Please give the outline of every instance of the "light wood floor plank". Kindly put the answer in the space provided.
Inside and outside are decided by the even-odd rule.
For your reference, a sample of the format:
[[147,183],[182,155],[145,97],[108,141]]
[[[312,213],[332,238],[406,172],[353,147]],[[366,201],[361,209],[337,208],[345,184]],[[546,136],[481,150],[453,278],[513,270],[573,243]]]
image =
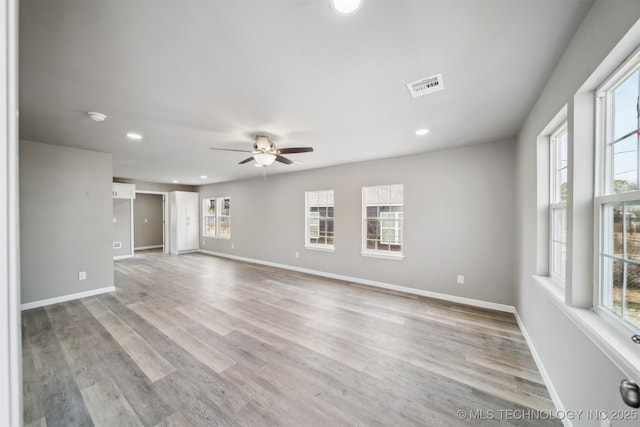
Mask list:
[[[139,251],[134,258],[115,262],[116,292],[23,312],[24,416],[25,425],[42,425],[247,426],[469,426],[477,422],[458,418],[457,411],[551,410],[553,405],[514,316],[510,314],[259,265],[198,254],[165,255],[158,251]],[[528,420],[486,419],[482,425],[536,427],[561,426],[560,420]]]
[[142,424],[129,404],[110,379],[106,382],[100,382],[81,390],[82,395],[86,404],[92,419],[96,427],[110,427],[115,425],[123,427],[142,427]]
[[169,337],[197,359],[209,367],[215,372],[220,373],[235,363],[235,361],[203,342],[199,340],[186,330],[177,326],[164,314],[159,313],[142,303],[138,303],[127,306],[130,308]]
[[175,371],[175,368],[169,363],[156,351],[138,334],[95,298],[89,298],[84,301],[87,308],[123,348],[152,382],[157,380]]

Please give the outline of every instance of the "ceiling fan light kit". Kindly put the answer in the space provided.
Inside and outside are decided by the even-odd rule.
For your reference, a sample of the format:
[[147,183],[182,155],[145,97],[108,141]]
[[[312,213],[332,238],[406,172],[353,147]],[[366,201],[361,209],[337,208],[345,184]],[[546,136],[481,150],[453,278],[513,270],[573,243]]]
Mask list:
[[349,15],[354,13],[361,7],[362,0],[332,0],[333,7],[336,12],[341,15]]
[[296,147],[277,149],[274,143],[265,135],[256,135],[253,147],[253,151],[221,148],[211,148],[212,150],[227,151],[252,153],[252,156],[243,160],[238,164],[244,164],[255,160],[255,166],[260,167],[272,165],[275,161],[285,164],[293,164],[293,161],[281,155],[284,154],[293,154],[298,153],[313,152],[313,147]]
[[270,165],[276,160],[276,156],[275,154],[267,153],[258,153],[253,156],[256,162],[262,166],[266,166]]

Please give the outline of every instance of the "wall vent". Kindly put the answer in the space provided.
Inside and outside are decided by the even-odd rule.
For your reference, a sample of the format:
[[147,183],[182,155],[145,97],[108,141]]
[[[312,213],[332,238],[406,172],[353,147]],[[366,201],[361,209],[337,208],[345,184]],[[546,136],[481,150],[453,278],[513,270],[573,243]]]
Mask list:
[[407,87],[412,97],[414,98],[431,93],[445,89],[442,77],[442,74],[438,74],[433,76],[421,79],[417,81],[413,82],[407,84]]
[[122,242],[113,242],[113,249],[121,249],[122,247]]

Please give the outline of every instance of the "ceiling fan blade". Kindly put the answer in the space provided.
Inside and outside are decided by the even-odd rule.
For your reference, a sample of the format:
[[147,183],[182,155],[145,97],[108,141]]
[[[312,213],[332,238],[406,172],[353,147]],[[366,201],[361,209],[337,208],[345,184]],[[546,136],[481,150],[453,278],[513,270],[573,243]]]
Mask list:
[[253,151],[247,150],[232,149],[218,148],[210,148],[210,150],[226,151],[239,152],[246,152],[250,153]]
[[287,164],[292,164],[293,162],[291,160],[280,155],[276,155],[276,159],[275,160],[282,163]]
[[314,151],[312,147],[295,147],[291,148],[285,148],[279,149],[276,151],[280,154],[290,154],[297,153],[312,152]]
[[238,163],[239,164],[244,164],[249,162],[255,159],[254,158],[253,156],[251,157],[250,157]]

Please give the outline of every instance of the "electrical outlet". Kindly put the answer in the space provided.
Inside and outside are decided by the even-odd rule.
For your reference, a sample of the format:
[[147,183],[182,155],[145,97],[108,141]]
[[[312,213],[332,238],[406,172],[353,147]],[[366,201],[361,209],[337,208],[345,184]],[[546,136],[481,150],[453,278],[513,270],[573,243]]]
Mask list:
[[460,284],[464,284],[464,275],[458,275],[457,278],[457,283]]
[[203,247],[204,246],[206,245],[206,241],[204,239],[202,242]]
[[234,249],[234,245],[233,242],[231,245],[231,249]]
[[78,280],[86,280],[86,272],[83,271],[78,273]]
[[295,252],[295,257],[298,258],[299,258],[299,252]]

